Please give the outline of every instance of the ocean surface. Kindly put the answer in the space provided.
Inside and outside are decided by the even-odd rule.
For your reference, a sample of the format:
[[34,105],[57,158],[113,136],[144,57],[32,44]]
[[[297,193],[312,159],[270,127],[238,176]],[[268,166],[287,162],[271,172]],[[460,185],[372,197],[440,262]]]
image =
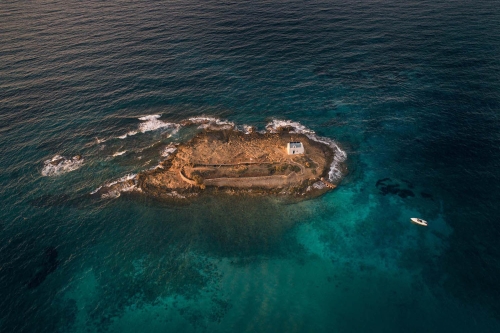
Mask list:
[[[500,6],[498,1],[435,0],[227,1],[106,1],[1,1],[0,9],[0,331],[9,332],[500,332]],[[175,125],[190,117],[208,117],[263,129],[272,121],[291,121],[335,142],[347,156],[338,188],[320,197],[288,205],[275,198],[252,198],[233,196],[202,197],[189,204],[174,205],[123,192],[105,199],[89,195],[101,186],[156,166],[169,143],[186,141],[192,133]],[[411,216],[428,220],[427,229],[410,223]]]

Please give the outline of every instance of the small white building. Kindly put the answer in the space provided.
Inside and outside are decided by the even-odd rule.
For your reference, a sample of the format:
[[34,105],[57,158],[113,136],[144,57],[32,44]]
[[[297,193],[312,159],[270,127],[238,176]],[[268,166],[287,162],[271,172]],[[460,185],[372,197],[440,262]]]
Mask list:
[[287,153],[290,155],[300,154],[304,154],[304,147],[302,143],[300,142],[290,142],[288,143],[287,144]]

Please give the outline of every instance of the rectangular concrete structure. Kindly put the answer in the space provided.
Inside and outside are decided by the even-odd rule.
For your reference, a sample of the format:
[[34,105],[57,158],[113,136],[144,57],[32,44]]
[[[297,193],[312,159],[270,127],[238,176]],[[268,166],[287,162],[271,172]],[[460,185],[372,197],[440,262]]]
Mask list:
[[300,142],[290,142],[288,143],[287,144],[287,153],[290,155],[300,154],[304,154],[304,147],[302,143]]

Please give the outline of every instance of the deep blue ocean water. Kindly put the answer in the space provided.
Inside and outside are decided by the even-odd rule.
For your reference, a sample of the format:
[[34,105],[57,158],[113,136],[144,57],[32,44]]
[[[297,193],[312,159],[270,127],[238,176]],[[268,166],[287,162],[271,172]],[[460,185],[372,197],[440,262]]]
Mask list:
[[[500,114],[500,7],[498,1],[423,1],[411,0],[199,2],[195,1],[3,1],[0,5],[0,314],[0,332],[500,332],[500,224]],[[176,122],[193,116],[208,116],[262,128],[273,119],[298,121],[320,135],[334,139],[347,152],[347,172],[337,189],[321,197],[295,204],[284,204],[272,199],[217,196],[178,206],[127,195],[105,200],[89,199],[88,194],[105,183],[154,166],[154,157],[167,143],[184,138],[180,132],[167,138],[168,128],[139,132],[145,115],[159,115],[162,122]],[[59,154],[69,158],[79,153],[85,160],[78,170],[44,177],[44,162]],[[430,222],[426,229],[409,223],[409,217],[422,217]]]

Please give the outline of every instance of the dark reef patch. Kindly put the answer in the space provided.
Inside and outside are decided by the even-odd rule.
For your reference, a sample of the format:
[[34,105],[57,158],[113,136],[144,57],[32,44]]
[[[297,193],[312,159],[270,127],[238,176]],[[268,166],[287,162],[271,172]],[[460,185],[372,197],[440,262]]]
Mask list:
[[376,181],[376,187],[380,190],[380,194],[384,195],[390,194],[397,195],[402,198],[415,197],[414,191],[409,190],[414,188],[414,184],[407,180],[403,180],[400,182],[393,180],[390,178],[384,178]]
[[407,180],[403,179],[402,182],[404,182],[408,187],[408,188],[412,189],[414,188],[414,184],[411,182]]
[[44,260],[42,266],[38,272],[31,278],[27,285],[28,289],[33,289],[37,287],[44,282],[48,275],[55,271],[59,265],[59,261],[57,260],[58,256],[58,252],[55,247],[51,246],[46,249],[44,255]]
[[433,200],[433,195],[429,193],[425,192],[421,192],[420,194],[422,198]]
[[376,183],[376,187],[378,187],[383,184],[387,181],[390,181],[390,178],[385,178],[378,180]]
[[413,197],[415,196],[413,192],[409,190],[405,189],[401,189],[397,194],[402,198]]

